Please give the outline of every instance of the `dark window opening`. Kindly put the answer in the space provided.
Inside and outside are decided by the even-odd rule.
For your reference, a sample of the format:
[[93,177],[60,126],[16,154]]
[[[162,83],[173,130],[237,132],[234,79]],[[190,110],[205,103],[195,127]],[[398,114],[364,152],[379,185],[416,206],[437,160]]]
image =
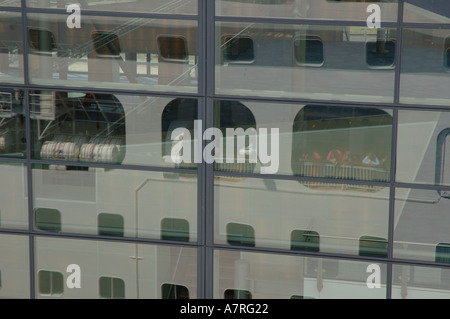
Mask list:
[[118,214],[100,213],[98,216],[98,234],[104,236],[111,236],[124,237],[124,221],[123,216]]
[[222,39],[222,46],[224,61],[230,63],[249,63],[253,62],[255,58],[254,49],[254,45],[253,41],[250,37],[244,36],[223,36]]
[[121,52],[120,42],[118,36],[112,32],[98,31],[94,31],[91,35],[93,42],[95,50],[100,57],[119,57]]
[[180,285],[166,283],[161,286],[162,299],[189,299],[189,291],[187,287]]
[[250,291],[246,290],[232,289],[226,289],[224,292],[224,299],[252,299],[252,295]]
[[101,298],[112,299],[124,299],[125,297],[125,281],[119,278],[109,277],[100,277],[99,280],[99,294]]
[[255,233],[253,227],[249,225],[236,223],[227,223],[227,240],[230,245],[238,246],[255,247]]
[[291,250],[303,251],[314,252],[319,252],[320,244],[320,237],[318,232],[307,230],[293,230],[291,233]]
[[323,65],[324,61],[324,54],[323,43],[320,37],[316,36],[305,36],[301,37],[296,37],[294,40],[294,55],[295,61],[298,65],[313,66],[319,66]]
[[30,28],[28,29],[30,46],[31,51],[47,54],[50,54],[57,49],[56,44],[55,38],[52,32],[48,30],[40,29]]
[[186,219],[168,218],[164,218],[161,222],[161,240],[167,240],[187,242],[189,241],[189,223]]
[[362,236],[359,241],[359,256],[371,257],[388,258],[388,241],[384,238],[368,236]]
[[393,68],[395,65],[395,57],[396,45],[395,41],[391,40],[378,39],[376,42],[368,42],[366,45],[366,62],[369,67],[374,68]]
[[38,272],[39,289],[39,293],[43,295],[62,295],[64,290],[64,281],[63,274],[58,272],[42,270]]
[[160,54],[163,59],[170,61],[175,61],[184,62],[188,60],[188,54],[187,43],[185,38],[181,36],[160,36],[157,38]]
[[61,232],[61,215],[60,211],[56,209],[46,208],[36,208],[34,212],[35,218],[35,227],[40,230],[52,232]]
[[[390,181],[390,162],[392,127],[392,116],[383,110],[372,108],[364,108],[321,105],[307,105],[296,115],[293,126],[292,153],[291,165],[293,174],[298,176],[354,180],[361,180],[385,182]],[[342,190],[372,192],[384,188],[381,186],[347,185],[343,188],[341,184],[306,182],[304,183],[310,187],[318,188],[323,187],[334,187]]]
[[444,67],[448,69],[450,69],[450,36],[449,36],[445,38],[444,49]]

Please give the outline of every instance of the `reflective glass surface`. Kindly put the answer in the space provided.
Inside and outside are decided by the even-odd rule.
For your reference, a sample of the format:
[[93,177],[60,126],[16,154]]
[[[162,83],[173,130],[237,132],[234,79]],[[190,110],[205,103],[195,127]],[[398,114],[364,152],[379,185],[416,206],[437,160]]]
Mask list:
[[26,98],[23,90],[4,87],[0,87],[0,157],[17,158],[25,158],[27,153],[26,148],[26,129],[25,110]]
[[2,188],[2,192],[0,192],[0,228],[23,229],[28,229],[28,203],[27,180],[27,172],[25,164],[1,163],[0,168],[0,173],[1,177],[0,182],[0,187]]
[[4,6],[19,7],[21,6],[21,0],[1,0],[0,2],[0,6]]
[[387,257],[389,187],[385,187],[319,182],[304,182],[222,176],[216,175],[214,196],[215,206],[215,243],[237,246],[271,247],[304,251],[311,251],[357,255]]
[[442,0],[433,1],[421,0],[405,0],[404,11],[404,15],[403,19],[405,22],[430,23],[450,23],[450,5],[448,1]]
[[66,28],[67,15],[28,14],[28,33],[30,40],[29,69],[31,82],[35,84],[75,86],[117,89],[128,89],[185,92],[193,93],[197,92],[197,21],[161,19],[83,16],[83,28]]
[[344,0],[346,1],[334,0],[319,1],[313,0],[297,0],[293,1],[289,0],[216,0],[216,14],[219,16],[233,16],[255,17],[315,19],[328,20],[344,20],[365,21],[372,15],[373,10],[368,11],[368,6],[376,2],[380,9],[380,13],[383,21],[396,21],[397,17],[398,1],[394,0],[371,1],[370,4],[363,0]]
[[433,267],[428,267],[408,265],[393,265],[393,276],[392,299],[447,299],[450,297],[449,292],[450,274],[449,269],[444,269]]
[[27,4],[27,7],[36,8],[66,8],[72,4],[77,4],[82,11],[87,10],[121,12],[155,13],[166,14],[181,14],[196,15],[198,10],[197,7],[197,0],[177,0],[173,1],[161,0],[116,0],[112,1],[98,0],[71,1],[67,0],[26,0]]
[[36,165],[33,170],[34,220],[34,228],[39,231],[58,233],[79,233],[104,236],[125,237],[140,237],[168,240],[196,242],[197,238],[197,180],[195,175],[122,170],[115,170],[74,167],[63,167],[56,165]]
[[17,298],[22,299],[30,297],[29,250],[29,240],[28,236],[21,236],[0,234],[0,256],[3,256],[0,259],[0,298]]
[[[175,297],[196,299],[197,294],[196,274],[197,270],[197,252],[195,248],[148,245],[141,244],[53,238],[37,237],[35,241],[36,298],[43,299],[55,298],[66,299],[158,299]],[[173,294],[166,285],[183,287],[184,294]],[[75,265],[72,271],[67,272],[68,265]],[[78,289],[70,288],[68,282],[71,286],[79,284]]]
[[0,11],[0,83],[24,83],[23,60],[22,22],[20,13],[12,12]]
[[297,176],[386,182],[390,180],[390,161],[392,125],[392,111],[374,108],[341,107],[328,105],[304,105],[227,101],[215,101],[214,126],[216,130],[212,132],[218,140],[210,141],[208,136],[205,155],[213,160],[215,169],[220,172],[232,172],[293,175]]
[[221,250],[214,250],[214,271],[216,275],[214,283],[214,298],[219,299],[344,299],[384,299],[386,295],[386,277],[387,273],[385,264],[378,264],[380,282],[376,289],[369,288],[373,283],[367,270],[371,263],[346,260],[292,256]]
[[339,26],[290,25],[274,24],[217,22],[216,27],[216,53],[215,86],[217,94],[225,94],[282,98],[306,98],[322,100],[335,100],[375,102],[393,102],[394,88],[396,37],[396,30],[383,28],[377,29],[370,29],[366,27]]
[[398,188],[396,192],[394,246],[394,257],[406,259],[426,260],[431,262],[450,263],[450,237],[447,230],[447,226],[449,222],[448,212],[450,208],[449,191],[439,190],[406,189]]
[[[177,145],[185,140],[194,139],[195,127],[198,114],[197,99],[169,98],[116,94],[103,94],[87,92],[30,91],[30,109],[32,133],[32,155],[34,159],[66,161],[76,161],[85,163],[130,164],[188,168],[195,169],[198,162],[193,161],[187,165],[178,165],[175,155]],[[185,136],[176,135],[182,128],[186,130]],[[197,144],[192,142],[192,148]]]
[[448,105],[448,100],[450,96],[447,88],[449,84],[450,56],[450,29],[404,29],[403,34],[402,62],[400,84],[400,102],[409,104],[438,105]]
[[449,141],[449,121],[450,113],[446,111],[439,112],[433,111],[417,111],[401,110],[399,113],[399,121],[397,151],[397,169],[396,180],[402,182],[408,182],[432,184],[449,185],[450,183],[448,171],[448,164],[450,159],[447,145]]

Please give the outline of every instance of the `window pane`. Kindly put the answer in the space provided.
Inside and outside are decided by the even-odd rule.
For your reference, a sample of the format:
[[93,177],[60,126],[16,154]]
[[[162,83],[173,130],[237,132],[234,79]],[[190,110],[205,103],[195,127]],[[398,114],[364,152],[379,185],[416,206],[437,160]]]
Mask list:
[[[183,219],[189,224],[189,228],[184,230],[184,238],[188,238],[192,242],[197,241],[197,179],[195,175],[186,174],[182,176],[175,174],[166,176],[161,172],[152,172],[129,170],[115,170],[74,167],[66,170],[52,168],[47,165],[35,165],[32,172],[33,176],[33,183],[34,207],[38,208],[36,215],[36,228],[45,231],[60,231],[64,233],[79,233],[104,236],[137,237],[161,239],[161,233],[167,230],[167,225],[161,222],[169,215],[177,219]],[[55,210],[60,214],[54,215]]]
[[[394,94],[394,65],[396,34],[396,29],[370,29],[366,27],[301,25],[248,23],[216,22],[216,52],[224,52],[216,55],[216,94],[293,98],[304,98],[322,100],[338,100],[368,102],[383,102],[392,103]],[[240,59],[241,63],[230,60],[230,56]],[[253,52],[249,50],[250,40],[253,44]],[[233,41],[224,41],[224,37],[234,39]]]
[[[189,290],[190,297],[195,299],[197,295],[197,249],[188,247],[162,246],[130,243],[99,241],[60,238],[39,237],[35,238],[35,266],[36,272],[40,269],[62,274],[64,293],[57,296],[40,295],[38,281],[39,277],[36,273],[36,298],[89,299],[110,298],[119,299],[162,299],[161,286],[166,283],[175,282]],[[66,281],[70,273],[66,272],[67,266],[74,263],[80,267],[80,289],[68,289]]]
[[[20,13],[0,11],[0,83],[24,83],[23,60],[23,48],[22,23]],[[0,0],[0,6],[4,5]],[[12,5],[15,2],[11,2]]]
[[124,281],[120,278],[103,277],[99,277],[99,293],[101,298],[112,299],[124,299],[125,297],[125,285]]
[[[67,15],[29,14],[28,18],[31,50],[29,55],[30,79],[33,84],[58,85],[118,89],[169,91],[188,93],[197,93],[197,22],[188,20],[151,19],[145,18],[101,17],[83,16],[83,28],[66,28]],[[178,55],[178,47],[170,46],[161,51],[159,39],[161,35],[171,38],[184,39],[184,60],[178,61],[165,59],[163,54]]]
[[442,0],[433,1],[411,0],[405,0],[404,13],[404,21],[407,22],[430,23],[450,23],[450,5],[448,1]]
[[305,299],[386,299],[386,284],[387,268],[385,264],[377,264],[380,268],[379,277],[379,288],[375,289],[368,288],[368,282],[372,284],[368,278],[370,274],[367,270],[370,263],[355,261],[270,254],[221,250],[214,250],[214,273],[218,275],[214,277],[213,295],[214,299],[246,299],[250,298],[257,299],[288,299],[292,297],[301,296]]
[[28,229],[28,208],[27,175],[26,165],[25,164],[0,163],[0,185],[3,190],[0,194],[0,228],[24,229]]
[[417,111],[403,110],[399,112],[399,122],[397,148],[397,170],[396,179],[400,182],[407,182],[446,185],[450,185],[450,176],[447,168],[450,160],[450,155],[448,146],[450,129],[449,121],[450,117],[450,112]]
[[[198,161],[190,157],[188,165],[178,165],[175,156],[178,143],[187,144],[194,156],[196,125],[198,114],[197,100],[193,99],[167,98],[80,92],[30,91],[30,104],[32,135],[32,157],[36,159],[61,161],[61,169],[65,165],[64,161],[77,161],[85,163],[130,164],[176,167],[196,169]],[[177,132],[186,129],[180,141],[177,136]]]
[[450,221],[448,214],[450,207],[450,200],[446,193],[440,190],[403,189],[399,187],[396,191],[395,214],[394,251],[394,257],[406,259],[424,260],[431,262],[448,263],[450,256],[448,253],[448,245],[450,242],[450,236],[446,226]]
[[450,29],[404,29],[403,37],[402,60],[400,91],[400,102],[411,104],[438,105],[443,105],[447,106],[450,93],[445,88],[450,84],[448,75],[449,69],[447,56],[449,47],[448,38],[450,34]]
[[[207,144],[204,151],[205,161],[213,160],[215,171],[223,172],[258,173],[293,175],[307,177],[313,177],[386,182],[390,180],[390,168],[392,129],[392,118],[390,110],[326,105],[304,105],[225,101],[216,101],[214,111],[214,141],[210,138],[205,138]],[[256,118],[259,119],[257,128]]]
[[[248,178],[238,178],[232,179],[227,176],[216,175],[214,196],[215,204],[215,243],[233,245],[288,249],[326,253],[340,253],[354,255],[360,255],[360,239],[363,235],[387,239],[388,235],[389,187],[382,189],[375,192],[371,189],[361,185],[331,184],[323,185],[305,182]],[[308,232],[299,233],[304,230]]]
[[55,209],[42,208],[38,208],[34,210],[35,216],[35,224],[37,229],[52,232],[57,232],[61,231],[61,215],[59,211]]
[[232,16],[286,18],[318,19],[327,20],[343,20],[366,21],[370,15],[367,11],[368,6],[372,3],[377,3],[380,7],[382,15],[383,21],[396,21],[397,17],[397,0],[383,0],[369,1],[361,0],[353,1],[327,0],[320,1],[298,0],[294,1],[286,0],[216,0],[216,14],[222,16]]
[[448,299],[450,296],[450,282],[449,269],[443,269],[434,267],[430,267],[403,265],[393,265],[393,276],[392,299]]
[[[197,0],[179,0],[175,2],[172,2],[164,0],[153,0],[149,1],[131,0],[100,1],[94,0],[87,0],[85,1],[75,1],[72,3],[79,5],[81,11],[89,10],[100,11],[136,12],[139,13],[145,12],[147,13],[176,14],[197,15],[198,8],[197,7]],[[65,9],[72,2],[64,1],[40,0],[26,0],[27,4],[27,7],[36,8],[61,8]]]
[[7,256],[7,258],[0,258],[0,271],[1,275],[0,284],[0,298],[17,298],[22,299],[31,297],[29,289],[30,285],[29,264],[29,247],[28,243],[29,239],[27,236],[20,236],[0,234],[0,256]]

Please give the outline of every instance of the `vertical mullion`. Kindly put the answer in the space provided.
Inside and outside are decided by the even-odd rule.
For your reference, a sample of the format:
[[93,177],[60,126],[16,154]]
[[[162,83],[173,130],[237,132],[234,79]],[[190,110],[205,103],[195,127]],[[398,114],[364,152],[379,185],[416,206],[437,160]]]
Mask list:
[[[398,128],[398,108],[394,106],[393,115],[391,149],[390,178],[389,206],[388,243],[388,260],[393,260],[393,254],[395,219],[395,205],[396,183],[397,146]],[[400,86],[402,53],[403,37],[403,20],[404,4],[403,0],[399,0],[398,3],[397,28],[397,44],[395,60],[395,77],[394,100],[394,105],[399,105],[400,101]],[[392,299],[393,270],[393,266],[392,262],[388,262],[387,267],[386,290],[386,299]]]
[[35,300],[35,255],[33,229],[34,222],[33,211],[32,179],[31,154],[31,131],[29,111],[29,91],[28,87],[30,84],[29,74],[28,47],[27,17],[26,12],[26,0],[21,0],[21,11],[23,51],[23,65],[24,83],[26,87],[24,90],[23,105],[23,111],[25,116],[26,142],[26,165],[27,187],[28,209],[29,253],[30,298]]

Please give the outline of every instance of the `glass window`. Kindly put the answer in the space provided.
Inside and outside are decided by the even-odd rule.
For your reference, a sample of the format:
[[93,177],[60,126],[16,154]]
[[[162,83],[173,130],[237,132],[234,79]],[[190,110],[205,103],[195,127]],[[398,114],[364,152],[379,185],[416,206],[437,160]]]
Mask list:
[[53,208],[49,210],[38,210],[36,217],[36,227],[41,230],[52,231],[60,231],[64,233],[78,233],[95,235],[152,238],[161,239],[161,233],[167,234],[167,224],[161,224],[161,220],[169,215],[177,219],[182,219],[189,223],[188,229],[184,226],[178,229],[179,224],[171,225],[172,231],[177,229],[176,235],[181,235],[180,230],[185,234],[177,239],[188,237],[190,242],[195,242],[197,238],[197,180],[194,175],[164,177],[163,172],[151,172],[132,170],[110,170],[102,168],[83,170],[76,167],[69,169],[52,168],[47,165],[35,165],[32,172],[33,178],[33,186],[34,204],[36,208]]
[[[24,84],[23,58],[23,46],[22,23],[20,13],[12,12],[0,11],[0,83],[15,83]],[[20,1],[15,2],[3,1],[9,3],[10,5],[19,4]],[[0,0],[0,6],[5,5]]]
[[252,299],[252,295],[250,291],[246,290],[232,289],[226,289],[224,293],[224,299]]
[[189,291],[187,287],[180,285],[166,283],[161,286],[162,298],[163,299],[189,299]]
[[187,62],[189,58],[187,43],[186,39],[184,37],[176,36],[166,36],[160,35],[157,39],[158,41],[159,51],[163,59],[167,61],[182,62]]
[[392,116],[386,111],[379,109],[371,108],[337,107],[325,105],[307,105],[299,111],[294,120],[292,146],[292,169],[295,175],[303,176],[320,177],[388,182],[390,178],[390,163],[392,124]]
[[255,247],[255,232],[252,226],[243,224],[235,223],[227,223],[227,242],[231,245],[240,246],[244,246]]
[[289,299],[293,296],[304,296],[310,299],[386,299],[386,287],[387,265],[382,263],[378,263],[379,268],[378,277],[380,286],[376,289],[368,289],[371,273],[366,271],[371,262],[320,258],[275,254],[220,250],[214,250],[214,272],[213,299],[229,298],[278,299]]
[[448,212],[450,208],[450,199],[441,195],[443,191],[437,190],[432,190],[401,188],[396,188],[395,215],[394,246],[394,257],[405,259],[433,262],[447,263],[449,259],[449,249],[450,237],[446,228],[449,220]]
[[28,236],[23,236],[0,234],[0,256],[5,256],[0,259],[0,298],[8,299],[9,298],[17,298],[19,299],[30,298],[30,272],[29,259],[29,240]]
[[37,229],[52,232],[61,232],[61,213],[57,209],[45,208],[36,208],[34,212],[35,216],[35,225]]
[[436,245],[436,253],[435,258],[436,262],[445,263],[450,263],[450,244],[448,243],[440,243]]
[[[220,54],[216,55],[215,94],[284,98],[303,98],[321,100],[337,100],[380,103],[392,103],[394,95],[394,78],[395,72],[393,62],[395,54],[396,29],[382,29],[378,32],[366,27],[341,26],[272,24],[234,22],[220,22],[216,23],[216,52],[230,50],[229,42],[223,42],[223,37],[239,38],[245,35],[246,39],[252,39],[254,58],[252,63],[229,63]],[[372,45],[378,41],[384,44],[385,50],[373,53]],[[234,53],[243,59],[243,53]],[[244,50],[244,46],[239,44],[239,49]]]
[[244,36],[222,36],[222,42],[223,58],[225,63],[252,63],[254,60],[254,48],[253,41],[250,37]]
[[[157,97],[94,93],[88,92],[31,91],[30,96],[30,107],[32,135],[32,157],[36,159],[61,161],[60,168],[72,169],[71,165],[65,165],[64,161],[77,161],[85,163],[130,164],[158,166],[178,167],[172,156],[172,151],[178,141],[173,130],[184,128],[189,130],[189,139],[195,145],[195,132],[194,127],[198,112],[196,99],[161,98]],[[191,163],[182,167],[194,169],[198,164],[192,159]],[[15,142],[11,133],[6,141]],[[10,152],[17,145],[5,146]]]
[[397,17],[397,0],[377,0],[368,2],[364,0],[346,0],[348,1],[332,0],[323,1],[299,0],[294,1],[286,0],[216,0],[216,14],[220,16],[245,17],[292,18],[331,20],[342,20],[365,21],[371,14],[366,12],[370,3],[377,3],[380,7],[380,11],[383,21],[396,21]]
[[447,39],[450,34],[450,29],[440,28],[442,29],[404,29],[403,34],[402,63],[400,89],[400,102],[408,104],[439,105],[443,105],[447,106],[450,93],[444,88],[449,85],[447,53],[448,47]]
[[[169,2],[165,0],[154,0],[150,1],[130,0],[100,1],[94,0],[86,0],[84,1],[74,1],[73,4],[77,4],[82,11],[88,10],[99,11],[128,12],[135,12],[140,13],[144,12],[149,13],[172,14],[197,15],[198,9],[197,0],[179,0],[175,2]],[[38,0],[26,0],[27,7],[36,8],[59,8],[65,9],[73,2],[66,1]],[[20,0],[14,0],[18,2],[20,6]],[[0,5],[3,5],[1,1],[0,0]],[[7,2],[9,0],[3,0]]]
[[439,112],[431,111],[423,111],[399,110],[397,142],[397,159],[396,180],[400,182],[406,182],[432,184],[445,185],[449,185],[450,181],[447,168],[450,159],[447,145],[450,140],[448,139],[450,113],[443,110]]
[[293,230],[291,233],[291,250],[319,252],[320,248],[320,237],[319,233],[315,231],[303,230]]
[[120,43],[118,36],[113,32],[93,31],[91,34],[92,41],[96,52],[99,57],[120,57],[121,52]]
[[124,237],[124,218],[120,214],[100,213],[98,216],[98,234],[105,236],[113,236]]
[[450,23],[450,5],[447,1],[443,0],[432,1],[412,0],[405,0],[404,9],[404,15],[403,20],[406,22],[429,23]]
[[366,47],[366,60],[368,65],[372,68],[393,68],[395,64],[395,57],[396,45],[395,41],[390,40],[386,38],[379,38],[375,41],[367,42]]
[[161,221],[161,239],[166,240],[171,240],[178,241],[189,242],[189,223],[187,220],[178,218],[163,218]]
[[101,298],[112,299],[124,299],[125,297],[125,283],[123,279],[119,278],[107,277],[103,276],[99,278],[99,294]]
[[294,40],[293,49],[294,47],[294,58],[297,64],[303,66],[322,66],[324,63],[324,58],[323,43],[320,37],[308,35],[307,36],[297,37]]
[[362,236],[360,239],[360,246],[359,255],[362,256],[373,257],[388,258],[388,243],[387,239],[383,238],[368,236]]
[[409,265],[393,265],[393,274],[392,299],[448,299],[450,296],[450,292],[449,269],[445,269],[441,268]]
[[59,297],[63,295],[64,289],[64,281],[63,274],[55,271],[40,270],[38,273],[39,291],[40,294],[55,297]]
[[0,185],[3,190],[0,194],[0,227],[4,228],[19,229],[28,229],[28,208],[27,199],[28,195],[27,188],[27,170],[25,164],[9,163],[2,162],[0,165],[0,177],[1,175]]
[[[54,14],[30,14],[27,16],[32,47],[29,56],[29,69],[30,81],[34,84],[100,88],[183,92],[184,93],[197,93],[197,20],[182,20],[93,16],[83,15],[83,27],[70,29],[66,25],[67,16]],[[169,46],[160,51],[161,39],[168,39]],[[166,54],[175,54],[175,60],[165,58]],[[184,46],[180,52],[179,39],[183,39]],[[179,54],[183,55],[183,64],[178,60]]]
[[[92,299],[107,298],[146,299],[160,299],[164,297],[161,290],[162,285],[169,283],[188,289],[190,298],[197,299],[197,247],[185,247],[139,244],[130,242],[110,241],[96,241],[85,239],[78,239],[43,237],[35,237],[36,298],[48,298],[50,293],[59,294],[62,299]],[[66,283],[71,273],[67,271],[67,266],[76,263],[80,268],[80,289],[68,289]],[[177,289],[178,297],[186,296],[183,289]],[[5,261],[0,261],[0,266],[3,273]],[[45,277],[41,288],[39,280],[41,276]],[[41,269],[47,271],[41,273]],[[39,289],[43,290],[42,295]],[[8,249],[14,251],[12,247]]]
[[[214,208],[215,233],[214,238],[216,244],[222,244],[271,248],[292,249],[325,253],[339,253],[353,255],[360,255],[360,236],[388,238],[389,204],[389,187],[374,191],[366,186],[335,183],[323,184],[317,183],[317,187],[311,183],[284,180],[249,178],[232,179],[217,174],[215,179]],[[318,242],[319,238],[316,234],[320,234],[320,246]]]

